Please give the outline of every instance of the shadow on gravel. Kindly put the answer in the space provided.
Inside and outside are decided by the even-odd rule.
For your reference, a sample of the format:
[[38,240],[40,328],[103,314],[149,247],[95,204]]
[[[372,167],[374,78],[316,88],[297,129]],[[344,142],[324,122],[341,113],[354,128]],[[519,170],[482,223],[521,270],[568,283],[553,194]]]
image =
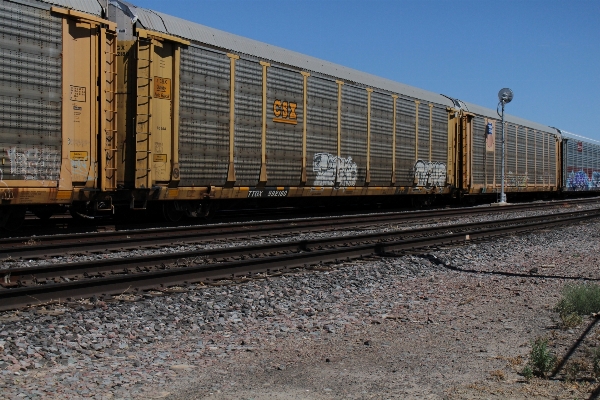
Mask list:
[[[600,319],[600,316],[597,315],[590,323],[586,329],[569,349],[565,355],[561,358],[559,362],[551,373],[550,377],[553,378],[560,372],[566,363],[577,349],[583,342],[585,338]],[[594,391],[595,392],[600,390],[600,386]]]
[[[477,274],[482,274],[497,275],[515,277],[533,278],[554,279],[574,280],[583,281],[600,281],[600,278],[592,278],[580,276],[571,276],[549,275],[537,274],[537,268],[533,268],[529,273],[520,273],[497,271],[495,271],[468,269],[457,267],[445,262],[434,255],[430,254],[414,254],[414,256],[428,260],[432,263],[454,271]],[[387,253],[379,256],[397,257],[404,255],[404,254]]]
[[[431,254],[419,254],[415,257],[426,259],[435,264],[454,271],[478,274],[484,274],[533,278],[557,279],[590,281],[600,281],[600,278],[592,278],[550,275],[542,275],[538,274],[533,271],[530,274],[493,271],[478,270],[470,269],[465,269],[451,265]],[[600,319],[600,314],[593,319],[585,330],[569,349],[551,373],[550,378],[555,378],[561,371],[571,357],[581,345],[586,337],[597,323]],[[600,398],[600,385],[590,393],[589,400]],[[388,256],[398,256],[398,254],[385,254]]]

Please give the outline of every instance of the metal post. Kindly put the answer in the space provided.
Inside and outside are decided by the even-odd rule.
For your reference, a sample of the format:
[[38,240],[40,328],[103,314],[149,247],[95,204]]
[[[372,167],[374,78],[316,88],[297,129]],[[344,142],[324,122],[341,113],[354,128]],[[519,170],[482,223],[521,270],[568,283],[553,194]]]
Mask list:
[[501,189],[500,200],[499,204],[502,205],[506,204],[505,183],[505,129],[504,112],[505,104],[510,102],[513,98],[513,92],[508,88],[504,88],[499,91],[498,95],[499,101],[498,105],[502,104],[502,115],[498,111],[498,106],[497,108],[497,112],[500,117],[501,115],[502,133],[501,137],[502,143],[501,166]]
[[502,120],[501,125],[502,123],[502,136],[501,141],[502,139],[501,170],[501,185],[500,204],[506,204],[505,183],[505,133],[504,112],[505,102],[501,100],[502,106]]

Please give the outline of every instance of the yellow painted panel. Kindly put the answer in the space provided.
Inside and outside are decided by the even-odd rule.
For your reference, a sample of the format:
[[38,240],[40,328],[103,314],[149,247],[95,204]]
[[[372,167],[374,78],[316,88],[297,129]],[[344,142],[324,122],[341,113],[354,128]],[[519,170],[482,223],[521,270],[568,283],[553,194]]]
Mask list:
[[167,162],[167,154],[154,154],[153,157],[153,162]]
[[72,195],[72,191],[67,191],[59,190],[58,192],[57,190],[56,199],[59,200],[70,200]]
[[[92,140],[98,134],[98,104],[96,100],[99,95],[97,85],[99,78],[96,62],[99,51],[99,29],[94,22],[86,23],[68,18],[63,21],[63,116],[62,123],[63,139],[62,154],[64,167],[61,171],[61,182],[75,182],[74,185],[81,187],[95,187],[97,176],[96,141]],[[62,190],[70,187],[61,184]]]

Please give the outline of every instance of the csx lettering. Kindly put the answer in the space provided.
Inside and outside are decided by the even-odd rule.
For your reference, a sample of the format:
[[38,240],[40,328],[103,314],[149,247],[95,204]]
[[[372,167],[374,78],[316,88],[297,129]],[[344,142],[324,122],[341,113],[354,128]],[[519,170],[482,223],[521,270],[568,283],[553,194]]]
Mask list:
[[261,197],[262,193],[262,191],[249,191],[248,196],[249,197]]
[[292,124],[297,124],[297,115],[296,113],[297,103],[279,100],[280,99],[276,99],[273,104],[273,113],[275,117],[272,121],[277,122]]

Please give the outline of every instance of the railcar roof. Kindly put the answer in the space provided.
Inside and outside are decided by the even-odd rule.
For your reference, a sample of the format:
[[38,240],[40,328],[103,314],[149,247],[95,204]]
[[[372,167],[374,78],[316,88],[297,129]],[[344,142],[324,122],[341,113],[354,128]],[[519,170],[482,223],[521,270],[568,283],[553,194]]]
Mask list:
[[[505,121],[511,123],[532,128],[538,130],[546,132],[557,135],[557,129],[535,122],[531,121],[518,117],[510,115],[505,113]],[[500,118],[497,113],[497,111],[471,103],[467,102],[463,102],[466,107],[464,107],[465,110],[482,116],[499,120]]]
[[587,142],[596,145],[600,145],[600,141],[583,136],[570,132],[560,129],[559,128],[560,134],[561,132],[562,137],[569,139],[573,139],[578,141]]
[[131,10],[139,18],[139,22],[147,29],[178,36],[193,41],[224,49],[233,53],[244,54],[307,71],[314,72],[379,89],[404,95],[447,106],[452,106],[452,102],[444,96],[346,67],[303,54],[226,32],[155,11],[136,7]]
[[[223,31],[156,11],[142,8],[122,0],[125,5],[129,6],[144,28],[184,38],[196,42],[205,44],[236,53],[243,54],[294,67],[311,72],[314,72],[379,89],[439,104],[444,106],[455,107],[454,101],[449,97],[363,72],[300,53]],[[74,9],[96,15],[102,15],[102,6],[107,0],[40,0],[45,3]],[[551,127],[505,113],[505,121],[556,134],[557,130]],[[498,119],[497,111],[471,103],[461,101],[467,111],[490,118]]]

